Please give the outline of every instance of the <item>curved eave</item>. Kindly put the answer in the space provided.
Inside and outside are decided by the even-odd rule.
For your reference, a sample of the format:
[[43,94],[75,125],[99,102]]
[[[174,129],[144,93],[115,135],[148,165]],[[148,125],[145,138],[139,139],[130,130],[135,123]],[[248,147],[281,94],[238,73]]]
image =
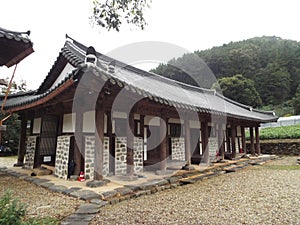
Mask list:
[[36,107],[45,103],[49,101],[54,98],[67,89],[72,86],[75,82],[73,79],[70,79],[66,81],[61,85],[52,91],[45,95],[41,95],[43,96],[27,104],[23,104],[20,106],[13,107],[12,105],[12,108],[5,109],[6,112],[11,112],[11,113],[20,111],[25,110]]

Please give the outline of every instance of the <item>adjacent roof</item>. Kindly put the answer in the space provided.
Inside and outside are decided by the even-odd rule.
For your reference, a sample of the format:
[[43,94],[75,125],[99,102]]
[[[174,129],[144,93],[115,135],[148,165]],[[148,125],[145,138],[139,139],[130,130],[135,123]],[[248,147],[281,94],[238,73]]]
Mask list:
[[[215,91],[196,87],[166,78],[159,75],[141,70],[108,57],[100,53],[96,53],[98,59],[97,66],[92,68],[94,72],[99,72],[103,80],[110,80],[110,82],[158,103],[178,108],[206,113],[210,113],[218,115],[226,115],[233,118],[242,119],[258,122],[267,122],[276,121],[277,117],[271,112],[256,110],[249,106],[243,105],[227,98]],[[21,110],[32,107],[38,104],[42,104],[46,97],[58,95],[64,87],[68,87],[77,81],[78,72],[87,69],[87,65],[84,63],[87,47],[72,39],[68,38],[57,59],[49,73],[37,91],[20,96],[16,96],[8,99],[5,109],[15,111]],[[68,62],[77,68],[73,72],[68,74],[61,82],[54,87],[50,88],[60,74],[50,72],[59,69]],[[113,64],[114,70],[107,69]]]
[[34,51],[32,47],[33,47],[33,43],[31,41],[28,36],[30,35],[30,31],[24,32],[17,32],[8,30],[0,27],[0,66],[6,65],[4,66],[10,67],[13,65],[18,63]]

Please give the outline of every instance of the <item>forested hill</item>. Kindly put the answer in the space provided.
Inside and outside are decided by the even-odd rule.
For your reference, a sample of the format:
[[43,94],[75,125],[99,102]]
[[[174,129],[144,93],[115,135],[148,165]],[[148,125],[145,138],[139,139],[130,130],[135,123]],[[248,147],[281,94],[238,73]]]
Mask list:
[[[179,58],[171,60],[167,65],[162,64],[151,71],[167,77],[184,82],[195,85],[200,82],[202,87],[211,88],[213,82],[207,79],[207,70],[205,73],[202,66],[198,66],[194,64],[196,55],[203,59],[212,71],[218,80],[224,95],[242,103],[266,109],[271,109],[283,107],[287,108],[286,112],[282,112],[278,114],[291,113],[300,113],[299,107],[297,110],[297,104],[299,104],[300,92],[300,42],[273,37],[257,37],[242,41],[234,42],[202,51],[195,51],[194,54],[186,54]],[[183,65],[188,66],[188,71],[182,72]],[[194,79],[191,79],[191,74]]]

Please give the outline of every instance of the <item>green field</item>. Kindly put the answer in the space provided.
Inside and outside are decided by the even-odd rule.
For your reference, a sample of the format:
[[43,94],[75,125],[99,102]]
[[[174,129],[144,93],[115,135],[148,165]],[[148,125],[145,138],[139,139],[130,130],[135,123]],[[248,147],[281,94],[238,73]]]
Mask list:
[[[260,129],[260,139],[262,140],[281,139],[300,139],[300,124],[296,125],[288,126],[269,128],[266,128]],[[246,131],[246,139],[249,140],[250,138],[249,131]]]

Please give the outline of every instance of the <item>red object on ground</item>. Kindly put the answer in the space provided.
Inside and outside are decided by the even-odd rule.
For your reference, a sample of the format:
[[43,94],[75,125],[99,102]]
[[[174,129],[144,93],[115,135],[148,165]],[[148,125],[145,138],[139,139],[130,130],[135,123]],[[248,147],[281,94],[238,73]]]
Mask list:
[[85,181],[84,175],[83,171],[81,171],[79,177],[78,176],[78,181],[82,182]]

